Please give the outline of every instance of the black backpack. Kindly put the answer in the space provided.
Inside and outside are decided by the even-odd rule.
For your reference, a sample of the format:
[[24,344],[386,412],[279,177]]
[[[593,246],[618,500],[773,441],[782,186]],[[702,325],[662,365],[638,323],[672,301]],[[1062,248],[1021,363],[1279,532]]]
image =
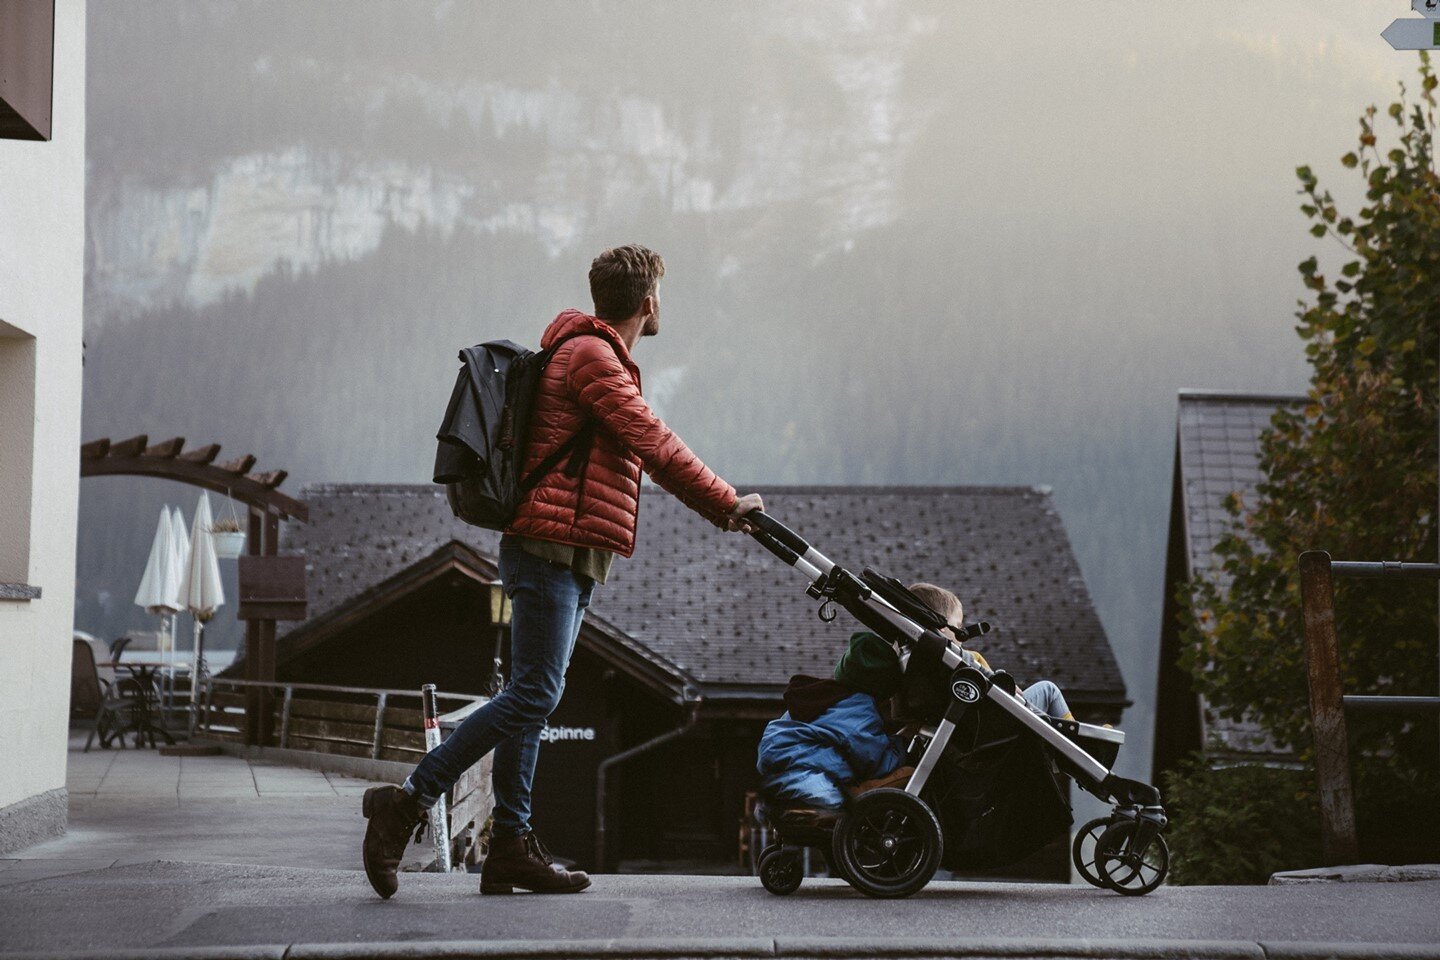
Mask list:
[[508,526],[525,494],[569,455],[566,473],[576,477],[590,454],[595,424],[591,419],[531,471],[522,476],[534,402],[542,372],[560,345],[581,333],[561,338],[550,347],[537,353],[507,340],[490,341],[459,351],[462,364],[438,435],[438,445],[433,481],[446,486],[447,499],[455,515],[468,524],[501,531]]

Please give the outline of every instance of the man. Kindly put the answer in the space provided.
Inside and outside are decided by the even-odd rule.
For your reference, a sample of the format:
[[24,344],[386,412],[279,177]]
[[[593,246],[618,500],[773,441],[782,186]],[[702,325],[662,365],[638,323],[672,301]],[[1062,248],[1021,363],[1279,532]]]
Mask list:
[[642,467],[659,485],[706,518],[728,530],[749,529],[741,517],[763,505],[757,494],[738,497],[733,487],[709,470],[653,412],[641,395],[640,373],[630,354],[639,339],[660,332],[658,282],[665,270],[659,254],[632,244],[605,251],[592,262],[589,277],[595,314],[564,310],[542,336],[542,349],[558,345],[543,373],[535,400],[525,474],[590,423],[592,438],[530,489],[500,543],[499,574],[512,604],[512,678],[504,691],[468,717],[438,748],[425,756],[402,786],[367,790],[362,809],[369,820],[362,850],[367,876],[377,893],[387,899],[398,890],[397,870],[410,836],[430,808],[467,769],[494,749],[493,780],[495,800],[491,840],[481,877],[481,894],[510,893],[516,888],[545,893],[579,892],[591,884],[585,872],[559,869],[529,826],[531,790],[541,731],[562,696],[565,674],[594,585],[605,583],[615,555],[633,554]]

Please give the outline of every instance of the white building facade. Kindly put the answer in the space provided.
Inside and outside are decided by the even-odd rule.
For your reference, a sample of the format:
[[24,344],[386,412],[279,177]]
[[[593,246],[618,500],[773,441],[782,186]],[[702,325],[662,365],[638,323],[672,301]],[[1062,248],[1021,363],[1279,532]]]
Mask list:
[[[62,832],[66,823],[66,753],[72,646],[82,375],[85,155],[86,0],[55,0],[51,86],[42,124],[50,139],[17,139],[0,135],[0,854]],[[17,51],[15,23],[7,21],[11,41],[0,45],[0,94],[34,81],[36,62],[48,67],[27,34],[23,48]],[[26,18],[39,9],[48,18],[48,3],[0,5],[0,16]]]

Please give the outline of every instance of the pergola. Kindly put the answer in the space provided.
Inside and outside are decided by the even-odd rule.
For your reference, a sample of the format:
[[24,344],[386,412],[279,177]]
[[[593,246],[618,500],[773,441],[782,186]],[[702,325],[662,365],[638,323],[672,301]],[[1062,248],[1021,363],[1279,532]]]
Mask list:
[[[284,470],[252,472],[257,460],[251,453],[217,464],[220,444],[209,444],[186,451],[184,438],[177,437],[151,444],[145,434],[114,442],[107,437],[82,444],[80,451],[80,477],[126,475],[151,477],[184,483],[220,493],[248,506],[247,557],[242,558],[238,618],[246,620],[246,679],[269,683],[275,680],[276,619],[304,618],[304,562],[278,556],[280,520],[309,521],[308,505],[276,490],[289,474]],[[270,742],[271,696],[268,688],[247,687],[246,742],[263,746]]]

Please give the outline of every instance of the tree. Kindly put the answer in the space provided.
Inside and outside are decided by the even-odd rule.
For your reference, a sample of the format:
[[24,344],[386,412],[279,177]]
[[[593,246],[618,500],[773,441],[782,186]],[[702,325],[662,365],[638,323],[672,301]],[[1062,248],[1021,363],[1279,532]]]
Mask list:
[[[1220,569],[1194,584],[1187,603],[1184,665],[1213,710],[1230,719],[1255,721],[1283,748],[1308,765],[1311,749],[1297,560],[1305,550],[1323,549],[1340,559],[1435,561],[1437,545],[1437,351],[1440,347],[1440,186],[1433,149],[1437,79],[1427,55],[1421,54],[1419,97],[1412,103],[1403,84],[1383,119],[1372,105],[1360,119],[1359,144],[1340,161],[1365,179],[1365,204],[1352,216],[1344,215],[1307,165],[1296,169],[1312,235],[1333,240],[1342,252],[1338,279],[1327,277],[1314,255],[1298,266],[1309,299],[1299,301],[1298,328],[1312,372],[1307,404],[1278,411],[1260,440],[1263,481],[1252,504],[1233,494],[1226,502],[1235,526],[1216,546]],[[1436,588],[1434,582],[1344,581],[1336,582],[1336,613],[1345,689],[1351,693],[1434,695],[1437,677]],[[1434,845],[1433,807],[1440,756],[1434,719],[1352,716],[1350,724],[1362,848],[1368,856],[1406,856],[1395,845],[1429,831]],[[1382,153],[1377,126],[1385,126],[1395,143]]]

